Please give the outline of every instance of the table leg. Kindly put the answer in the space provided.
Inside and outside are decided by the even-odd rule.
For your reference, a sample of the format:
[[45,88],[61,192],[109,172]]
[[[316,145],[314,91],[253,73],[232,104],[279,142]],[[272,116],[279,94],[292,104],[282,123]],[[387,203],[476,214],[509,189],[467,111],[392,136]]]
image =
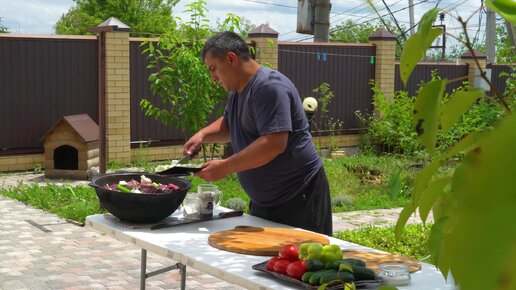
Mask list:
[[181,290],[185,290],[186,288],[186,265],[179,263],[177,263],[179,270],[181,274]]
[[146,265],[147,257],[147,251],[142,248],[141,251],[141,266],[140,289],[145,290],[146,278],[160,274],[169,271],[178,269],[181,274],[181,290],[186,290],[186,265],[179,262],[171,266],[151,272],[147,273]]
[[146,250],[142,248],[141,251],[141,269],[140,284],[140,288],[141,290],[145,290],[146,279],[147,275],[146,270],[146,266],[147,252]]

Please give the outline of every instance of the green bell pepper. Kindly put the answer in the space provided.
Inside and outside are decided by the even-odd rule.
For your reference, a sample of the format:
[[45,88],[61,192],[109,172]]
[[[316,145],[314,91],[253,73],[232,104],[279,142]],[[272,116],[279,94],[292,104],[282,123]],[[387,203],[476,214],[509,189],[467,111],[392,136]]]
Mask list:
[[318,243],[304,243],[299,246],[298,253],[299,251],[298,255],[300,260],[319,260],[322,258],[323,254],[323,248],[322,244]]
[[322,261],[326,263],[327,262],[334,261],[342,259],[343,255],[339,245],[333,244],[329,244],[331,245],[327,245],[323,246],[322,251]]

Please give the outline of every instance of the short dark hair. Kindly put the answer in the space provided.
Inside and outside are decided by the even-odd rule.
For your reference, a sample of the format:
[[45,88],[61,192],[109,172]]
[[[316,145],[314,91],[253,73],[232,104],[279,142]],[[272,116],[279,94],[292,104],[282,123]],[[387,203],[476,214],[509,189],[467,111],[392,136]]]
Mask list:
[[243,38],[237,34],[233,32],[229,31],[223,31],[225,32],[220,32],[209,38],[204,45],[202,52],[202,60],[204,61],[205,56],[208,51],[214,57],[219,58],[223,58],[227,52],[234,52],[238,56],[245,61],[247,61],[251,58],[247,44]]

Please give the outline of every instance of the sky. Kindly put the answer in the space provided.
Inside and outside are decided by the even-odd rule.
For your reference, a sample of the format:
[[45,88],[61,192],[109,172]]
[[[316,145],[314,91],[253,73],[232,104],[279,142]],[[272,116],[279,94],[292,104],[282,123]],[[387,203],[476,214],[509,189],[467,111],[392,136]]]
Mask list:
[[[297,20],[297,8],[298,0],[207,0],[210,22],[214,27],[218,19],[224,19],[228,12],[244,17],[256,25],[267,24],[279,33],[279,41],[314,41],[311,35],[295,33]],[[53,34],[55,24],[63,14],[75,5],[74,0],[0,0],[0,16],[2,23],[11,33],[22,34]],[[331,0],[330,28],[348,19],[352,20],[356,23],[361,23],[365,21],[374,21],[377,16],[374,11],[365,4],[365,0]],[[413,0],[416,23],[424,13],[438,3],[441,9],[455,16],[459,13],[464,17],[470,17],[481,5],[481,0]],[[386,14],[385,19],[389,19],[387,6],[400,24],[409,27],[409,16],[408,11],[409,0],[373,0],[381,16]],[[485,13],[477,13],[471,18],[469,34],[483,39],[484,35],[483,31],[485,27]],[[459,22],[448,15],[443,23],[447,25],[447,31],[452,33],[458,32]],[[182,0],[173,9],[173,14],[185,17],[185,4],[193,1]]]

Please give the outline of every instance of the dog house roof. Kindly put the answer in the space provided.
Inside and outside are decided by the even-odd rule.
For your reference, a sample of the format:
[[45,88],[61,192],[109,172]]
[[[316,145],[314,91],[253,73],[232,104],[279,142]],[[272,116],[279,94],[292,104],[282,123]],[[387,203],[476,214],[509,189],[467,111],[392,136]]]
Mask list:
[[97,124],[86,114],[79,114],[77,115],[73,115],[65,116],[47,131],[43,136],[41,140],[44,141],[45,137],[52,133],[55,128],[63,122],[68,123],[78,134],[82,139],[86,143],[93,141],[97,141],[99,138],[99,128]]

